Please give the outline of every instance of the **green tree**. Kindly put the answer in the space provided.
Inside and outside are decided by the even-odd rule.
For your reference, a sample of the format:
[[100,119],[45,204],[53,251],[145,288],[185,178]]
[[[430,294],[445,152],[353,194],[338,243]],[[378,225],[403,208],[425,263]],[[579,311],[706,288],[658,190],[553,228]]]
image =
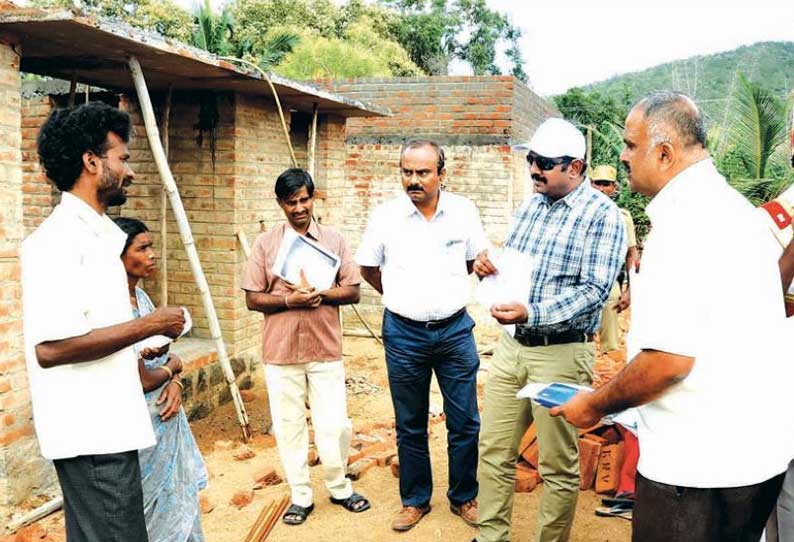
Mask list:
[[[166,37],[171,38],[184,42],[189,42],[193,24],[193,18],[191,14],[181,8],[170,0],[82,0],[79,7],[90,14],[122,21],[135,27],[154,31]],[[32,0],[31,4],[37,7],[70,9],[76,7],[75,0]]]
[[727,136],[728,146],[714,156],[718,166],[726,176],[731,184],[753,203],[759,205],[773,199],[792,183],[793,178],[785,155],[786,127],[786,109],[783,102],[768,89],[748,80],[741,72],[737,74],[738,85],[732,99]]
[[582,88],[574,88],[561,95],[554,97],[555,104],[565,118],[579,127],[584,132],[590,131],[592,140],[591,157],[591,165],[611,165],[618,170],[619,189],[617,204],[630,211],[635,222],[639,239],[643,239],[648,232],[649,220],[644,212],[648,202],[647,198],[630,190],[624,171],[619,161],[619,156],[623,148],[622,133],[624,122],[630,108],[629,95],[625,91],[621,100],[593,91],[589,91]]
[[204,0],[204,4],[199,4],[195,15],[196,23],[191,39],[191,44],[198,48],[220,56],[230,56],[234,51],[234,46],[231,40],[233,33],[233,24],[231,12],[225,7],[220,14],[215,14],[212,9],[209,0]]
[[518,41],[522,32],[512,24],[507,16],[487,7],[486,0],[380,0],[380,4],[395,10],[401,15],[394,20],[389,32],[404,46],[413,61],[428,73],[436,75],[447,75],[449,64],[454,60],[461,60],[469,63],[476,75],[495,74],[502,73],[496,63],[497,52],[501,46],[507,46],[505,54],[511,65],[510,72],[523,80],[527,81]]

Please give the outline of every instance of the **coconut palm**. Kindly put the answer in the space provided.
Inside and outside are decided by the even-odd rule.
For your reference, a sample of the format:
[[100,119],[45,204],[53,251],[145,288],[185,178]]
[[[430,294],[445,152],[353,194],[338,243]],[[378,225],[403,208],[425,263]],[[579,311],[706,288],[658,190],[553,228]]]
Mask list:
[[218,16],[211,9],[210,0],[205,0],[203,5],[198,4],[195,14],[195,26],[191,41],[191,45],[219,56],[228,56],[235,50],[231,40],[233,33],[233,20],[230,12],[226,7]]

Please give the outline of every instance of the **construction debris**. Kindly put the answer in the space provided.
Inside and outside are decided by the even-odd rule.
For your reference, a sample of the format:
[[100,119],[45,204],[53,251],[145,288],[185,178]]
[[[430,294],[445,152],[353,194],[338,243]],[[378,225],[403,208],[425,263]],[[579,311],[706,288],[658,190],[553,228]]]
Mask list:
[[364,376],[358,376],[356,377],[347,377],[345,380],[345,384],[347,389],[350,394],[355,395],[363,394],[372,395],[381,391],[380,387],[372,383]]

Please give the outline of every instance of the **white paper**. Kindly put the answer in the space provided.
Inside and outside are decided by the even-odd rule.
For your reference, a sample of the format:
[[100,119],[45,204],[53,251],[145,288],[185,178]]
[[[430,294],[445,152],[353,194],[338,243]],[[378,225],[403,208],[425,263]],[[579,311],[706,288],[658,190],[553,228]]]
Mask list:
[[[154,335],[136,343],[136,348],[141,351],[147,348],[154,349],[158,349],[174,341],[170,337],[163,335]],[[180,337],[184,336],[192,327],[192,320],[189,313],[185,307],[182,307],[185,319],[185,324]]]
[[[533,268],[531,256],[514,249],[505,247],[501,249],[490,249],[487,255],[499,273],[485,277],[479,282],[475,294],[475,298],[478,303],[489,309],[495,305],[516,302],[526,304],[529,298]],[[506,332],[513,337],[515,330],[515,325],[502,325]]]
[[341,261],[337,255],[309,239],[296,233],[291,228],[287,228],[272,270],[275,275],[296,286],[301,283],[300,273],[302,269],[309,284],[317,290],[327,290],[333,286]]

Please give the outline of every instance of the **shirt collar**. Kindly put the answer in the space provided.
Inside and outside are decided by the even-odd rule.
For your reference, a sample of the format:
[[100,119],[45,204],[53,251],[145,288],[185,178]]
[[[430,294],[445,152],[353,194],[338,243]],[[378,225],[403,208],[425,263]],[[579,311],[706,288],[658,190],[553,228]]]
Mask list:
[[100,214],[82,199],[69,192],[62,192],[60,206],[69,213],[77,217],[97,236],[104,236],[123,237],[123,241],[126,241],[126,236],[106,214]]
[[[407,194],[404,191],[400,196],[402,210],[407,217],[413,216],[415,214],[421,214],[418,209]],[[447,212],[449,201],[448,203],[449,198],[444,196],[444,190],[439,190],[439,200],[436,211],[433,218],[443,213]]]
[[588,189],[593,190],[590,186],[590,180],[586,176],[583,181],[573,190],[561,199],[554,201],[544,194],[542,200],[546,205],[551,206],[559,201],[562,202],[571,208],[575,208],[580,202],[586,201],[588,193]]
[[667,183],[653,198],[646,207],[646,214],[652,222],[671,210],[681,198],[686,198],[686,194],[691,186],[694,178],[698,177],[709,176],[713,173],[717,173],[712,161],[710,158],[705,158],[685,168],[671,179]]
[[[319,241],[320,233],[319,226],[316,220],[313,217],[305,236],[312,238],[316,241]],[[282,225],[282,236],[287,230],[292,228],[287,220]]]

